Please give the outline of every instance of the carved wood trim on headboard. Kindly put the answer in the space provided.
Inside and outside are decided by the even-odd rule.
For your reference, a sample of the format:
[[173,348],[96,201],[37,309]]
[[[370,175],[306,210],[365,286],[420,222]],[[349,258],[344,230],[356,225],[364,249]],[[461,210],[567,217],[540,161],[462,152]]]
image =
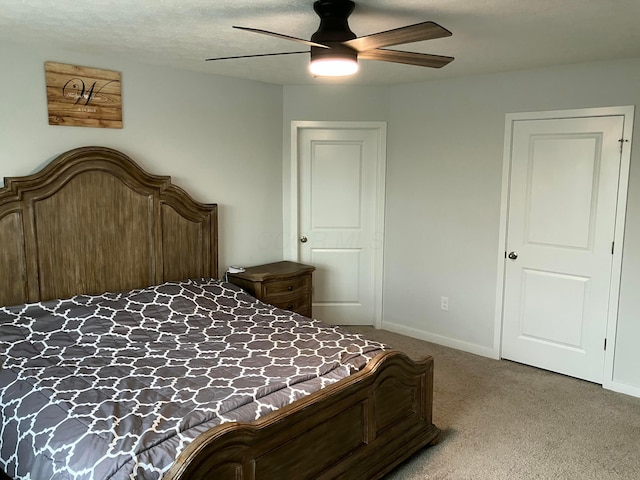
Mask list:
[[119,291],[188,278],[217,277],[218,265],[217,205],[196,202],[182,189],[171,183],[170,177],[153,175],[146,172],[125,154],[109,148],[93,146],[74,149],[57,157],[39,172],[29,176],[5,179],[5,187],[0,190],[0,305],[13,305],[83,294],[95,294],[107,291]]

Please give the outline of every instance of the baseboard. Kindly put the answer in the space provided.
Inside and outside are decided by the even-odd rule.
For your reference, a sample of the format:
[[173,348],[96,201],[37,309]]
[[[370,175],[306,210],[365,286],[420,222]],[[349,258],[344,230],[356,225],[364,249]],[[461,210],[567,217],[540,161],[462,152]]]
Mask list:
[[603,388],[620,393],[636,397],[640,397],[640,387],[638,387],[622,383],[613,380],[611,381],[607,381],[603,382]]
[[[437,344],[486,357],[496,359],[500,359],[496,355],[494,349],[487,347],[420,330],[395,323],[383,321],[381,327],[382,329]],[[640,397],[640,387],[622,383],[612,380],[603,382],[602,387],[605,389],[636,397]]]
[[490,358],[497,359],[493,348],[475,344],[459,340],[444,336],[431,333],[391,322],[383,321],[381,325],[382,329],[444,346],[471,353]]

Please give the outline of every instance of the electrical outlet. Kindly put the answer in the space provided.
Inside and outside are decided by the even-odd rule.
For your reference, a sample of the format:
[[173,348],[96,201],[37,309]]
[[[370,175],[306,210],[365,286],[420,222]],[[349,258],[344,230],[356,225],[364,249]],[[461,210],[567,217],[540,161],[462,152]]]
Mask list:
[[449,298],[444,296],[442,296],[441,299],[441,307],[440,305],[441,310],[446,311],[450,310],[449,309]]

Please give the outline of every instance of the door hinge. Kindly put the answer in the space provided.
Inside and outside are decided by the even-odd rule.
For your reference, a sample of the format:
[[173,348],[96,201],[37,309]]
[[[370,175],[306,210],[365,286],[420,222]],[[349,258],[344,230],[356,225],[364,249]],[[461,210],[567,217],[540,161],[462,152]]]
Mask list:
[[624,143],[628,143],[630,141],[627,139],[622,138],[618,140],[620,144],[620,153],[624,152],[623,151],[623,147]]
[[614,247],[615,243],[613,240],[611,248],[611,253],[613,256],[614,252]]
[[604,342],[604,350],[606,351],[607,344],[607,340],[605,337]]

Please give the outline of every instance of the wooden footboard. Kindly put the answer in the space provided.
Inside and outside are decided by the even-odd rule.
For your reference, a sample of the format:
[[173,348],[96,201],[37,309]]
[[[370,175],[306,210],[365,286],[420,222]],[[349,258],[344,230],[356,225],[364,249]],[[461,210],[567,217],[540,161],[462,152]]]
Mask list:
[[361,371],[290,405],[251,423],[234,423],[224,424],[202,434],[185,449],[165,476],[163,480],[228,479],[240,480],[305,479],[332,479],[336,478],[365,479],[379,478],[422,447],[435,440],[439,431],[432,423],[433,363],[431,356],[415,363],[399,351],[386,351],[375,358]]

